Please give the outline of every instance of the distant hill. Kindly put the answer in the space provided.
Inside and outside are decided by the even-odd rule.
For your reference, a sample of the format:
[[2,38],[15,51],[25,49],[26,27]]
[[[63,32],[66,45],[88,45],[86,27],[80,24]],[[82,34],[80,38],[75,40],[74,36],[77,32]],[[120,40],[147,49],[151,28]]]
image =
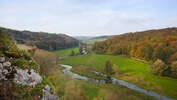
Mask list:
[[92,36],[74,36],[74,38],[75,38],[82,41],[88,40],[94,37]]
[[10,35],[20,44],[24,44],[32,46],[35,46],[41,49],[50,50],[50,51],[55,50],[68,48],[75,47],[79,45],[79,40],[73,38],[64,34],[57,34],[53,33],[39,32],[23,31],[14,30],[0,27],[0,29]]
[[89,40],[98,39],[107,39],[113,36],[96,36],[98,37],[94,37]]
[[74,38],[75,38],[82,41],[92,40],[99,39],[107,39],[111,37],[112,36],[74,36]]
[[93,37],[87,40],[83,41],[84,43],[89,44],[94,44],[96,42],[104,41],[112,37],[113,36],[99,36],[97,37]]

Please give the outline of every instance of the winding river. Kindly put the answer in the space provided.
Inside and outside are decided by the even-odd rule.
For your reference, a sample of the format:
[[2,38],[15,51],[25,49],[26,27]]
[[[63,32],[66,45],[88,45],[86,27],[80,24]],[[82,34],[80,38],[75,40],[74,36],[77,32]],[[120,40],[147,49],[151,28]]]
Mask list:
[[[134,90],[138,91],[147,95],[152,96],[160,100],[175,100],[175,99],[167,97],[167,96],[162,95],[155,92],[146,90],[139,87],[135,85],[122,80],[119,80],[113,77],[111,78],[112,80],[112,84],[118,84]],[[106,83],[105,80],[99,80],[91,78],[84,76],[79,75],[79,74],[74,73],[70,71],[72,68],[72,66],[68,65],[60,65],[65,68],[63,71],[65,75],[67,75],[73,78],[87,81],[96,82],[102,83]],[[96,74],[100,74],[99,75],[105,76],[107,75],[94,71],[92,71]]]

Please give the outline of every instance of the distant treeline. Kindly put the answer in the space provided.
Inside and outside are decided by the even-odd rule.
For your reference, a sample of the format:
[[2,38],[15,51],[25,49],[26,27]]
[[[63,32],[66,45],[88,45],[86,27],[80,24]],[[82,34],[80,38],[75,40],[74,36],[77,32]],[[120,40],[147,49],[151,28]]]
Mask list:
[[101,53],[117,55],[126,55],[137,58],[142,59],[143,59],[150,62],[154,62],[159,59],[163,61],[166,64],[170,66],[172,63],[177,62],[177,28],[165,28],[167,29],[152,30],[141,32],[130,33],[114,36],[111,38],[105,41],[95,43],[94,47],[93,48],[97,53]]
[[0,29],[10,35],[20,44],[24,44],[32,46],[35,46],[41,49],[50,50],[50,51],[55,50],[67,48],[75,47],[79,45],[79,41],[73,38],[63,34],[53,34],[42,32],[38,32],[24,31],[20,31],[9,29],[4,28],[0,27]]

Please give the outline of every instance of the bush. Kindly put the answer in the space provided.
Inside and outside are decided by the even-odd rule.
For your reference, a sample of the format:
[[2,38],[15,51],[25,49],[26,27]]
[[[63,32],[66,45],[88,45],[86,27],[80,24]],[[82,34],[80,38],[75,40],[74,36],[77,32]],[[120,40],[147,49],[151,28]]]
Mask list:
[[19,67],[24,68],[26,64],[27,64],[25,60],[21,59],[18,59],[15,63],[15,65]]

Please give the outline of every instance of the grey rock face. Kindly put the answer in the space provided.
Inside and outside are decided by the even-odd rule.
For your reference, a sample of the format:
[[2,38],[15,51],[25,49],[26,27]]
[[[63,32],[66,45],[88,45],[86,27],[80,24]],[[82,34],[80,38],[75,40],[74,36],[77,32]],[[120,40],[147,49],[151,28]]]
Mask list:
[[0,63],[5,62],[5,57],[0,57]]
[[48,91],[50,91],[50,86],[48,85],[46,85],[44,89]]
[[12,64],[8,61],[6,62],[4,62],[3,65],[5,67],[10,67],[11,65]]
[[42,100],[59,100],[59,99],[56,95],[52,94],[51,95],[50,88],[47,84],[43,90],[43,96]]
[[0,57],[0,80],[12,80],[17,83],[19,84],[31,86],[35,86],[37,84],[42,82],[42,80],[41,76],[32,69],[30,70],[27,69],[25,70],[20,69],[15,66],[11,66],[11,63],[9,61],[5,61],[5,57]]
[[3,66],[1,62],[0,65],[0,69],[3,69]]
[[15,75],[14,82],[15,82],[19,84],[31,86],[33,86],[33,87],[39,83],[43,82],[42,81],[42,80],[41,76],[32,69],[31,70],[25,69],[27,70],[17,69],[16,68],[17,73]]

